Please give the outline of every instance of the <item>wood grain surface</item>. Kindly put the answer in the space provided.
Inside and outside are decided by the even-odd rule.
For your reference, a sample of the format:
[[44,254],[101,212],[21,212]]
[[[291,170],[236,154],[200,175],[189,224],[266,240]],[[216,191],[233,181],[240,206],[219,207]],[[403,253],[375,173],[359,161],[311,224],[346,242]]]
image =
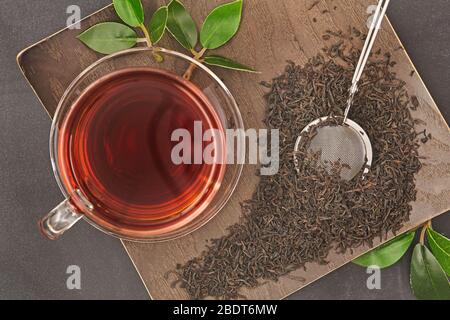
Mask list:
[[[326,30],[347,30],[352,25],[364,31],[367,18],[366,9],[374,0],[247,0],[244,7],[243,24],[237,36],[228,44],[217,52],[260,70],[262,74],[254,75],[214,69],[234,94],[242,113],[246,127],[261,128],[266,105],[263,99],[264,89],[257,84],[262,80],[269,80],[283,72],[287,59],[302,65],[311,57],[319,53],[324,46],[322,35]],[[404,232],[450,209],[450,136],[448,127],[417,72],[411,77],[411,72],[415,69],[388,21],[384,21],[376,46],[391,52],[397,64],[395,70],[400,78],[406,81],[409,94],[418,96],[421,107],[412,115],[425,121],[427,130],[433,135],[433,140],[420,148],[420,154],[425,157],[423,168],[417,177],[418,196],[409,222],[403,227]],[[188,297],[182,289],[171,287],[171,280],[163,277],[179,263],[183,263],[202,252],[207,240],[220,237],[226,233],[226,228],[237,222],[241,214],[240,202],[250,198],[258,181],[255,167],[246,166],[237,190],[228,205],[206,226],[192,234],[179,240],[157,244],[146,244],[127,242],[123,244],[141,277],[151,297],[155,299],[182,299]],[[45,39],[20,53],[18,57],[18,62],[24,74],[50,116],[54,114],[58,101],[72,80],[84,69],[100,57],[81,44],[76,38],[80,31],[67,29]],[[248,299],[281,299],[343,265],[370,249],[360,247],[353,254],[339,255],[330,253],[328,266],[309,264],[306,271],[301,270],[276,282],[267,283],[255,289],[241,291]],[[195,20],[200,23],[211,9],[224,0],[183,0],[193,14]],[[82,23],[83,30],[101,21],[116,21],[117,17],[110,6],[84,19]],[[154,11],[163,1],[143,0],[147,15]],[[178,44],[166,37],[161,46],[185,52]],[[306,278],[306,282],[299,282],[296,277]]]

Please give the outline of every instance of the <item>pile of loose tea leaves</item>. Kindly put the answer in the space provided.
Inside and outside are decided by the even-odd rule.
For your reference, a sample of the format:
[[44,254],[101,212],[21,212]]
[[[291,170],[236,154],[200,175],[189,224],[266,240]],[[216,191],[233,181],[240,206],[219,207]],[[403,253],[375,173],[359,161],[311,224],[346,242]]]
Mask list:
[[[176,284],[184,288],[192,299],[213,298],[241,298],[240,289],[244,287],[256,287],[266,281],[276,281],[281,277],[312,262],[326,264],[330,249],[342,253],[362,245],[371,245],[375,237],[385,238],[389,232],[397,232],[408,219],[412,208],[410,204],[416,197],[414,176],[421,168],[418,152],[420,135],[414,129],[415,122],[408,108],[415,107],[405,88],[405,82],[398,79],[392,69],[395,64],[388,53],[384,54],[379,51],[373,54],[362,78],[350,117],[365,129],[371,140],[374,156],[371,170],[362,180],[361,173],[349,182],[340,179],[338,164],[331,174],[318,164],[317,154],[307,154],[305,145],[298,151],[299,164],[295,165],[293,152],[296,139],[305,126],[315,119],[328,115],[342,117],[346,104],[353,74],[360,53],[342,33],[327,32],[326,40],[334,43],[303,66],[289,62],[283,74],[270,83],[261,83],[270,90],[266,97],[268,109],[265,124],[269,129],[280,129],[280,172],[273,176],[262,176],[252,199],[242,204],[243,216],[241,222],[230,227],[227,235],[219,239],[212,240],[201,255],[178,267]],[[352,37],[365,37],[353,30]]]

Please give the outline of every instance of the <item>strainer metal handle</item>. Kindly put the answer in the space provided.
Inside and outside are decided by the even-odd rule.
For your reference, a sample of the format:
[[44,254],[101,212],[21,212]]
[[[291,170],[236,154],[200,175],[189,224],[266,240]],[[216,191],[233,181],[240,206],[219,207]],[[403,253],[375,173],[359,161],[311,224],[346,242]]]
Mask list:
[[379,30],[382,22],[387,10],[390,0],[380,0],[374,15],[372,23],[370,28],[363,48],[361,54],[358,64],[357,64],[352,82],[352,86],[350,90],[350,95],[347,103],[347,107],[345,111],[343,124],[347,121],[348,115],[353,103],[354,97],[358,89],[358,84],[363,72],[366,65],[374,44]]

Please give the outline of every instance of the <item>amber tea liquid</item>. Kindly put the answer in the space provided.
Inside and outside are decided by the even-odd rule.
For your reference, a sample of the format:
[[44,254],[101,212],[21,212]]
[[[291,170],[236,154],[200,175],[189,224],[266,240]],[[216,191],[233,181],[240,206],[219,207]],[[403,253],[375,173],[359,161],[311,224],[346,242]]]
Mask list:
[[[89,87],[79,98],[66,116],[59,133],[58,160],[61,166],[63,184],[68,185],[75,203],[87,202],[93,205],[89,217],[98,224],[120,232],[152,232],[177,226],[199,214],[210,202],[219,188],[224,174],[224,164],[174,164],[171,158],[172,149],[177,143],[170,140],[175,129],[187,129],[194,138],[194,121],[201,121],[204,130],[213,129],[223,130],[220,120],[207,98],[199,88],[177,76],[166,72],[145,68],[120,70],[103,78]],[[218,148],[226,144],[222,141],[215,141]]]

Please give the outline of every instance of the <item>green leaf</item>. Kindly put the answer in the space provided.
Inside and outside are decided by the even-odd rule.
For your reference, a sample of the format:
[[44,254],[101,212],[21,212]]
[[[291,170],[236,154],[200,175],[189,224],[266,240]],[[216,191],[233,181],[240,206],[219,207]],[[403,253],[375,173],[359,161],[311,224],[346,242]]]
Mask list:
[[389,267],[393,265],[400,260],[407,251],[415,237],[415,231],[411,231],[393,239],[377,248],[354,260],[353,259],[353,263],[363,267],[367,267],[375,265],[381,268],[385,268]]
[[225,57],[216,55],[209,55],[211,56],[207,56],[203,59],[204,63],[209,65],[216,66],[228,69],[246,72],[255,73],[259,73],[259,72],[251,68],[234,61]]
[[78,36],[79,39],[86,45],[93,50],[103,54],[111,54],[122,50],[131,48],[135,46],[137,42],[137,35],[135,31],[129,27],[120,23],[110,22],[106,22],[95,25]]
[[417,244],[414,250],[411,265],[411,286],[414,294],[418,299],[425,300],[450,300],[450,285],[445,273],[432,253],[423,244]]
[[198,39],[198,31],[195,23],[191,16],[185,8],[182,3],[177,0],[172,0],[168,6],[168,13],[167,28],[177,41],[184,47],[189,50],[194,49],[197,43]]
[[168,19],[168,6],[164,6],[160,8],[153,14],[149,26],[152,43],[155,44],[159,42],[164,34],[166,27]]
[[428,237],[428,242],[432,252],[446,273],[450,276],[450,240],[444,236],[431,229],[427,229]]
[[243,2],[242,0],[236,0],[236,1],[222,5],[216,8],[209,14],[204,23],[200,35],[200,40],[204,48],[211,49],[215,49],[227,43],[238,31],[241,21]]
[[113,0],[113,4],[116,12],[121,19],[128,25],[133,27],[137,27],[141,26],[144,22],[144,12],[141,0]]

